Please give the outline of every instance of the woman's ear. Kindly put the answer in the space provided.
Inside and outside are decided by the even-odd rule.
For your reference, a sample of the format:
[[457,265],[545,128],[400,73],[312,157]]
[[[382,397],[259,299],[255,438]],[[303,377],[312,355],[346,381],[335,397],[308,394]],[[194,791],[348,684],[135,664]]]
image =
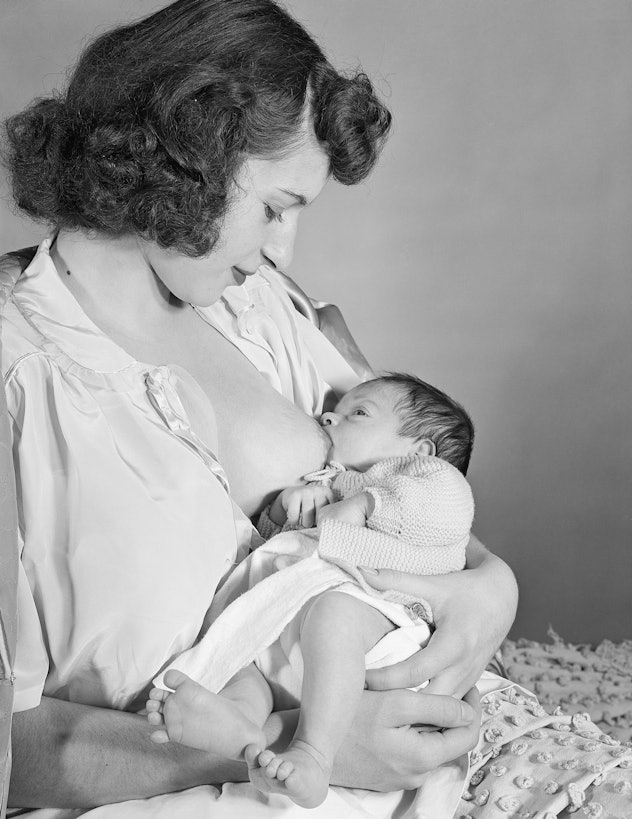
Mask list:
[[416,447],[416,451],[420,454],[426,456],[436,456],[436,445],[431,439],[425,438],[417,442]]

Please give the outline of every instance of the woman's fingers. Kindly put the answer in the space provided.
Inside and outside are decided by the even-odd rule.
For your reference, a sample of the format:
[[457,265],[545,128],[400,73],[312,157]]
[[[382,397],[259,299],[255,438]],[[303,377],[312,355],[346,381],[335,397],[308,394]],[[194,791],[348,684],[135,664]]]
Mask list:
[[472,706],[472,697],[467,701],[447,696],[402,690],[393,693],[393,726],[400,726],[429,725],[441,728],[457,728],[469,725],[477,719],[478,708]]
[[[421,650],[405,660],[393,665],[367,670],[365,679],[368,688],[372,690],[383,690],[415,688],[430,679],[430,668],[426,673],[426,668]],[[441,693],[449,694],[452,692],[446,691]]]
[[443,633],[436,631],[427,646],[399,663],[381,668],[366,671],[366,682],[369,689],[376,690],[388,690],[398,688],[414,688],[428,681],[428,686],[422,691],[427,694],[438,694],[461,698],[480,677],[479,663],[473,661],[465,647],[454,646],[451,641],[444,639]]
[[462,696],[478,679],[506,633],[515,609],[513,586],[513,576],[501,561],[488,553],[488,557],[476,568],[437,576],[420,576],[389,570],[370,572],[365,569],[363,573],[368,583],[378,590],[396,589],[426,602],[431,606],[435,630],[427,646],[405,661],[385,669],[373,670],[367,673],[367,682],[370,688],[383,690],[400,686],[413,687],[430,680],[426,692]]
[[475,747],[478,740],[480,729],[480,695],[475,687],[466,696],[463,705],[468,708],[473,715],[473,719],[465,725],[458,725],[430,733],[426,732],[418,734],[419,740],[419,750],[422,765],[429,769],[455,759]]
[[[383,692],[364,691],[352,726],[336,757],[332,779],[333,783],[353,787],[370,787],[375,790],[384,791],[415,788],[419,786],[425,773],[450,760],[459,757],[476,745],[480,729],[480,708],[478,692],[474,690],[468,693],[463,702],[452,698],[403,690]],[[443,730],[424,733],[416,726],[434,725]]]
[[447,584],[441,582],[450,575],[427,577],[389,569],[374,569],[360,566],[359,568],[369,585],[378,590],[385,591],[393,589],[414,596],[425,598],[427,592],[431,592],[433,596],[442,591],[442,587]]
[[437,631],[434,635],[421,657],[423,672],[427,672],[430,682],[426,690],[430,693],[436,693],[447,694],[458,697],[462,696],[479,678],[486,660],[478,646],[473,657],[466,645],[454,647],[446,638],[444,634]]

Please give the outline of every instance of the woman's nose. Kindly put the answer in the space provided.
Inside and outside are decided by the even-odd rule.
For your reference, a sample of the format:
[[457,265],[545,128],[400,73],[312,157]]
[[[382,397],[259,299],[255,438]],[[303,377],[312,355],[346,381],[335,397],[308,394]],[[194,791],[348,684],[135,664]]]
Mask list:
[[292,260],[297,227],[295,219],[290,222],[290,217],[287,216],[288,221],[283,223],[279,223],[278,228],[265,244],[261,251],[266,263],[275,269],[285,271],[289,266]]
[[326,412],[322,414],[320,421],[321,425],[325,426],[332,425],[336,425],[338,422],[338,416],[333,412]]

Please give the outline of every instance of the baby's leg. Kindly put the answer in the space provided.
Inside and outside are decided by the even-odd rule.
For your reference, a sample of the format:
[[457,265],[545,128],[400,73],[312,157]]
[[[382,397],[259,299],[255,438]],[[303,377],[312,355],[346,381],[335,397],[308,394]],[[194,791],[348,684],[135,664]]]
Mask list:
[[317,597],[307,611],[302,622],[300,637],[304,666],[300,716],[298,726],[292,742],[286,751],[277,755],[268,749],[256,756],[249,747],[246,752],[251,782],[262,791],[283,793],[303,807],[315,807],[326,798],[334,758],[354,718],[364,686],[365,676],[365,653],[394,627],[387,618],[371,606],[348,594],[332,591]]
[[174,689],[173,693],[154,688],[150,691],[147,703],[148,719],[152,725],[161,726],[150,736],[154,742],[172,741],[230,758],[243,758],[245,746],[254,746],[260,750],[265,747],[265,739],[261,727],[272,710],[272,696],[269,686],[255,666],[251,664],[236,674],[219,694],[214,694],[180,671],[170,669],[165,676],[165,684]]

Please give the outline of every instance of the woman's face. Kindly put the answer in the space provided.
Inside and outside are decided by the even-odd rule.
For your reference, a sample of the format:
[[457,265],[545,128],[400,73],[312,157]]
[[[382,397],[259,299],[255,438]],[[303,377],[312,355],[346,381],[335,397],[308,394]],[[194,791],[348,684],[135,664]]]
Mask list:
[[159,247],[153,243],[141,242],[141,250],[148,264],[170,293],[182,301],[202,307],[216,302],[227,286],[241,284],[264,263],[283,271],[287,268],[292,258],[298,218],[303,208],[312,202],[324,187],[329,171],[329,159],[312,135],[304,143],[282,159],[247,159],[238,174],[230,208],[225,216],[218,241],[208,257],[192,258]]

